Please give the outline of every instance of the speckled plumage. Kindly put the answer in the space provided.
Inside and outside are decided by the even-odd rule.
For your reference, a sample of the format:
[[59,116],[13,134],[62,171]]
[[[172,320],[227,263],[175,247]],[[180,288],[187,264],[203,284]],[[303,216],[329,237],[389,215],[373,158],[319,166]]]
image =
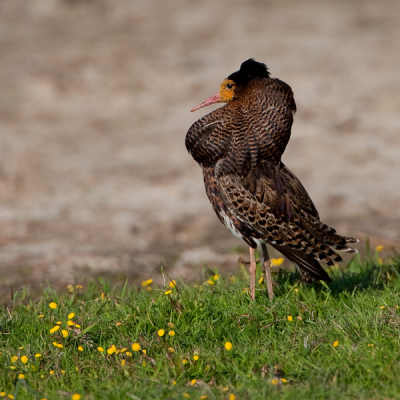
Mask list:
[[248,59],[242,66],[240,70],[228,77],[237,83],[234,98],[225,105],[201,118],[190,127],[186,137],[186,146],[191,155],[202,167],[206,193],[218,217],[236,237],[243,239],[251,248],[256,248],[258,243],[268,243],[299,266],[304,280],[309,281],[313,278],[330,281],[329,276],[319,263],[319,259],[330,265],[342,259],[333,249],[350,252],[357,252],[347,244],[359,242],[356,238],[340,236],[331,228],[321,222],[317,210],[305,189],[298,179],[280,160],[289,140],[296,106],[290,86],[276,78],[271,78],[264,65]]

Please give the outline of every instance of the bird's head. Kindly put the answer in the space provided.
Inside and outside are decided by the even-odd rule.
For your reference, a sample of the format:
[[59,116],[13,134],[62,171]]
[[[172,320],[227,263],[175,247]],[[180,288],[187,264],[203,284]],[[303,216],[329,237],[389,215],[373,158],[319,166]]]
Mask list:
[[216,103],[228,103],[236,98],[238,93],[242,87],[246,86],[251,80],[258,78],[269,78],[270,74],[265,64],[257,62],[253,59],[249,59],[242,63],[240,69],[227,77],[222,83],[219,91],[208,99],[192,109],[191,112],[195,111],[206,106]]

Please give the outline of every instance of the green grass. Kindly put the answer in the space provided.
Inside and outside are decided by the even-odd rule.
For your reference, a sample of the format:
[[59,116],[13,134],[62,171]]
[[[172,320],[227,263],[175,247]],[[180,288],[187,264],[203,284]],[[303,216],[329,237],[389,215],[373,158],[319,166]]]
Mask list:
[[[27,291],[18,291],[11,306],[1,309],[0,330],[0,391],[17,399],[70,399],[74,393],[85,399],[199,399],[206,395],[208,399],[375,399],[400,398],[400,381],[397,374],[400,369],[400,299],[400,258],[388,259],[380,266],[375,254],[374,259],[353,260],[344,271],[336,269],[332,272],[334,283],[307,285],[298,282],[298,274],[274,273],[276,298],[270,303],[263,285],[259,284],[255,302],[250,302],[247,291],[248,281],[245,276],[220,277],[211,284],[187,285],[180,281],[168,296],[163,288],[150,290],[128,286],[113,288],[103,281],[85,283],[81,289],[56,291],[48,287],[38,301],[29,300]],[[128,348],[124,353],[106,354],[112,344],[118,350]],[[74,313],[73,321],[81,327],[67,327],[68,315]],[[132,351],[132,343],[138,343],[147,353]],[[61,320],[61,328],[53,333],[49,332]],[[226,341],[234,345],[230,351],[225,349]],[[58,303],[54,311],[49,306],[50,302]],[[166,332],[161,338],[157,333],[161,328]],[[62,330],[68,330],[68,338],[62,337]],[[22,361],[22,355],[29,358],[25,365]],[[63,348],[54,347],[53,342],[62,344]],[[175,330],[175,337],[167,334]],[[98,347],[103,347],[105,352],[99,352]]]

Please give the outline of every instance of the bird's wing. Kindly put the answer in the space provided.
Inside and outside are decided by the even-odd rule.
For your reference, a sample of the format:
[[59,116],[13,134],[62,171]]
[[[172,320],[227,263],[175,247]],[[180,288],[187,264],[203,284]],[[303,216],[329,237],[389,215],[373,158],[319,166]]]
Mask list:
[[319,279],[328,279],[327,275],[316,260],[324,260],[331,266],[334,261],[340,261],[341,257],[329,247],[339,245],[346,247],[346,239],[336,234],[334,230],[328,227],[319,220],[318,214],[312,202],[304,188],[296,177],[283,165],[277,165],[271,162],[264,162],[245,176],[230,174],[219,177],[218,183],[223,201],[234,216],[257,232],[259,236],[275,247],[302,268],[307,270],[313,276]]

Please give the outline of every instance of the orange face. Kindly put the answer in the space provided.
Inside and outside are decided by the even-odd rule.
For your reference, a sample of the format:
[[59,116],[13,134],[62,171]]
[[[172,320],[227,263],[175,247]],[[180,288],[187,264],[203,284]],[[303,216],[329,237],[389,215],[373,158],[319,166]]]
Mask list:
[[213,96],[208,99],[191,110],[192,112],[204,107],[208,106],[208,105],[220,102],[226,103],[232,100],[234,97],[236,85],[235,82],[229,79],[225,79],[222,83],[219,92],[218,92]]

